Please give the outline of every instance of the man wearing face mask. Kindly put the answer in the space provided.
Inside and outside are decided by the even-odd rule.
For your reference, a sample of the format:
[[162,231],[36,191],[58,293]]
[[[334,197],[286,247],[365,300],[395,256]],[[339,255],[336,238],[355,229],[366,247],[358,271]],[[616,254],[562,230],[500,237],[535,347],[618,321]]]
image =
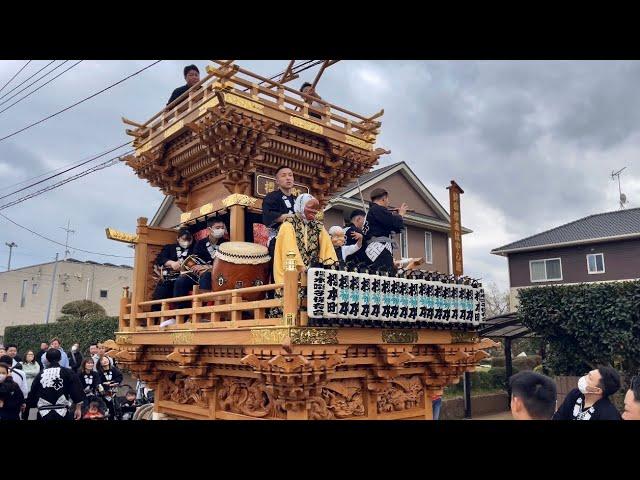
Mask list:
[[578,388],[572,390],[565,398],[563,403],[554,415],[552,420],[621,420],[620,414],[610,401],[609,396],[617,392],[621,387],[620,377],[617,371],[611,367],[600,366],[578,380]]
[[[193,237],[190,231],[186,228],[181,228],[178,232],[176,243],[165,245],[159,254],[156,259],[155,264],[159,269],[164,269],[165,273],[173,273],[177,275],[171,276],[165,275],[161,277],[153,293],[152,300],[158,300],[168,298],[174,296],[175,284],[183,262],[188,256],[194,253],[194,248]],[[152,311],[160,311],[162,305],[158,304],[152,307]]]
[[[192,267],[192,271],[200,276],[197,283],[190,275],[182,275],[176,280],[173,293],[174,297],[184,296],[189,294],[195,284],[199,284],[201,289],[211,290],[211,268],[217,251],[220,245],[226,241],[227,231],[225,223],[221,220],[214,218],[207,220],[207,225],[208,235],[196,243],[193,253],[206,263],[206,265],[197,265]],[[180,308],[188,308],[191,302],[181,302],[175,307]]]

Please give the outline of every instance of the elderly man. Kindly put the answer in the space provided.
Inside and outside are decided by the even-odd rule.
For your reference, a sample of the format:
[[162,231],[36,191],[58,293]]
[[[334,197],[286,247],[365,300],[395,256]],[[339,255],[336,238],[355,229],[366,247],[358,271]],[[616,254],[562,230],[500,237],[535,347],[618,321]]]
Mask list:
[[356,236],[357,239],[355,243],[348,245],[346,241],[346,231],[341,227],[336,225],[331,227],[329,230],[329,234],[337,256],[340,261],[347,261],[347,259],[352,260],[352,256],[362,247],[363,235],[358,232],[352,232],[352,235]]

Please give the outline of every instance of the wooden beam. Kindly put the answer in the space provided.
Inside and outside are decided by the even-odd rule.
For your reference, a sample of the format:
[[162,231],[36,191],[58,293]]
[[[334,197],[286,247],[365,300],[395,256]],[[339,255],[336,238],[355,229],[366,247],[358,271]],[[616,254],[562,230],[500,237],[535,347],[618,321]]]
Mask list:
[[315,88],[319,81],[326,68],[338,62],[340,60],[326,60],[323,64],[315,78],[312,84],[312,89],[316,89]]

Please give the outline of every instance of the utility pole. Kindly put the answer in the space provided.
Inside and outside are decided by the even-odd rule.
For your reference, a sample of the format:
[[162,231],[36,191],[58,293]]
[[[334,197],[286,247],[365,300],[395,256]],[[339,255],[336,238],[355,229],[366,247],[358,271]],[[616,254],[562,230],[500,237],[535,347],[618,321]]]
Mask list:
[[13,248],[19,246],[14,242],[5,242],[5,246],[6,244],[8,246],[10,250],[8,262],[7,271],[10,271],[11,262],[12,254],[12,250]]
[[69,234],[71,233],[75,233],[75,231],[70,228],[70,218],[68,221],[67,227],[58,227],[66,231],[65,250],[64,256],[64,260],[67,260],[68,256],[70,252],[68,248],[69,240]]
[[56,280],[57,268],[59,255],[60,254],[56,253],[56,257],[54,267],[50,292],[49,296],[47,312],[46,317],[45,324],[49,324],[50,313],[53,295],[55,286],[56,286]]

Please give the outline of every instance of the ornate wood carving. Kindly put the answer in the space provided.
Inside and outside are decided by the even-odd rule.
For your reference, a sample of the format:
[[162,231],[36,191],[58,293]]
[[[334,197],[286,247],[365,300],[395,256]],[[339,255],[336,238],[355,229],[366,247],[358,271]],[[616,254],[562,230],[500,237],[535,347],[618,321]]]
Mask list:
[[315,396],[310,397],[308,401],[309,409],[309,419],[314,420],[343,419],[348,418],[361,417],[365,415],[365,407],[363,399],[363,390],[361,381],[357,379],[345,379],[332,381],[322,386],[319,390],[319,394]]
[[280,402],[276,401],[273,394],[262,380],[254,379],[249,379],[237,377],[224,377],[221,384],[218,389],[217,398],[217,407],[221,410],[244,415],[256,418],[286,418],[286,413]]

